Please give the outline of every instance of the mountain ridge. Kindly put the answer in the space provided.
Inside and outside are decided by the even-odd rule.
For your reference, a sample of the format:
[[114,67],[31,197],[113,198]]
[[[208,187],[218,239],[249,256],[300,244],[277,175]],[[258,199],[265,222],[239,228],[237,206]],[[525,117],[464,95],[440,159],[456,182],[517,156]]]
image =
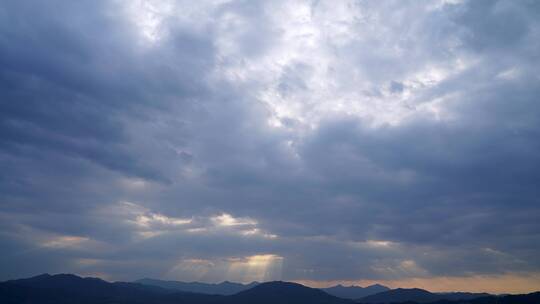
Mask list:
[[466,301],[479,298],[493,297],[493,295],[486,293],[455,292],[434,293],[420,288],[397,288],[368,296],[358,299],[358,303],[364,303],[368,304],[377,303],[397,303],[404,302],[427,303],[432,303],[440,301]]
[[443,298],[426,290],[415,288],[406,289],[402,288],[396,288],[398,289],[393,289],[372,295],[364,297],[358,300],[361,303],[394,303],[412,301],[410,302],[424,303],[428,303],[443,300]]
[[454,293],[434,293],[421,289],[395,289],[368,296],[356,301],[340,298],[329,294],[320,289],[308,287],[297,283],[278,281],[259,283],[255,286],[232,295],[213,295],[178,291],[131,282],[110,282],[97,278],[85,278],[70,274],[62,274],[54,275],[44,274],[29,278],[0,282],[0,304],[112,304],[223,304],[311,304],[396,303],[421,304],[425,303],[438,304],[536,304],[540,303],[540,292],[518,295],[495,296],[491,295],[458,292]]
[[215,283],[187,282],[168,280],[162,280],[147,278],[142,278],[133,282],[140,284],[159,287],[179,291],[208,294],[225,295],[231,295],[253,287],[261,283],[255,281],[247,284],[236,283],[228,281],[224,281],[220,283]]
[[[206,283],[194,281],[189,282],[172,280],[163,280],[148,278],[144,278],[132,282],[180,291],[202,293],[207,294],[230,295],[252,288],[261,283],[256,281],[245,284],[235,282],[225,281],[218,283]],[[352,285],[350,286],[344,286],[340,284],[334,286],[323,288],[317,288],[331,295],[342,298],[349,299],[358,299],[370,295],[389,290],[391,289],[379,284],[375,284],[364,287]]]
[[357,299],[382,292],[390,290],[390,288],[379,284],[375,284],[364,287],[351,285],[352,286],[344,286],[340,284],[333,286],[320,289],[332,295],[343,298],[350,299]]
[[0,304],[24,304],[28,303],[51,304],[107,304],[111,303],[122,304],[247,304],[255,303],[270,304],[349,304],[354,302],[330,295],[318,289],[308,287],[295,283],[277,281],[261,283],[256,286],[233,295],[214,295],[186,292],[180,292],[155,286],[150,286],[137,283],[121,282],[109,282],[95,278],[84,278],[69,274],[49,275],[45,274],[26,279],[13,280],[0,283]]
[[251,303],[266,304],[292,304],[299,303],[322,304],[350,304],[354,303],[353,301],[336,297],[325,292],[319,289],[307,287],[297,283],[277,281],[262,283],[250,289],[238,293],[229,297],[223,304]]

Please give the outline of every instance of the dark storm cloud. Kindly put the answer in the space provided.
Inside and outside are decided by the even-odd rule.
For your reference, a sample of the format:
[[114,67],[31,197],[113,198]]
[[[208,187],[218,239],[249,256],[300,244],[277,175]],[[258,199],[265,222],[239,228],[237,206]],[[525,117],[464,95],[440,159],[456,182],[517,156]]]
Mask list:
[[[351,3],[329,8],[324,1],[308,5],[274,2],[235,2],[222,4],[152,3],[127,5],[113,2],[37,3],[10,1],[0,4],[0,220],[0,241],[5,254],[0,261],[2,279],[44,272],[75,272],[128,280],[146,276],[210,280],[259,278],[246,267],[253,258],[282,269],[270,279],[315,280],[403,279],[417,277],[481,275],[540,271],[538,238],[540,145],[538,53],[540,27],[536,2],[484,1],[422,4],[414,2]],[[157,17],[145,15],[162,8]]]
[[[171,37],[171,41],[167,48],[148,52],[141,56],[130,46],[134,36],[130,26],[121,19],[108,16],[121,8],[105,3],[64,4],[8,2],[4,5],[2,23],[6,30],[2,36],[1,56],[2,60],[2,134],[4,149],[17,153],[25,146],[57,151],[68,156],[79,157],[95,162],[110,169],[145,178],[166,180],[161,171],[146,164],[130,150],[125,120],[134,119],[148,119],[148,107],[154,108],[167,107],[165,102],[172,98],[185,98],[200,90],[200,84],[193,79],[203,76],[205,66],[212,64],[212,43],[190,34],[179,33]],[[178,70],[190,70],[189,76],[177,72]]]

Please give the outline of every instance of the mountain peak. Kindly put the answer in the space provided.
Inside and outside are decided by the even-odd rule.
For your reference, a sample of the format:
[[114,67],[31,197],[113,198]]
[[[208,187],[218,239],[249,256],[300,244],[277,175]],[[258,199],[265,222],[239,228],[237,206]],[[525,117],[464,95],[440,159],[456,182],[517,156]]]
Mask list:
[[378,287],[389,288],[385,286],[378,283],[377,283],[370,285],[365,288],[372,287]]
[[146,278],[135,281],[137,283],[164,288],[169,290],[215,295],[231,295],[250,288],[257,285],[259,283],[255,282],[246,285],[239,283],[225,281],[218,283],[187,282],[177,281],[170,281]]
[[388,287],[377,284],[365,287],[355,286],[354,285],[348,286],[344,286],[340,284],[331,287],[321,289],[324,291],[332,295],[343,298],[350,299],[357,299],[382,292],[390,290]]
[[405,302],[409,301],[412,302],[423,303],[434,302],[442,299],[439,295],[435,294],[423,289],[415,288],[398,288],[371,295],[360,299],[360,303],[390,303]]
[[280,281],[272,281],[268,282],[262,283],[252,288],[239,293],[230,297],[232,303],[285,304],[292,303],[333,304],[341,304],[350,303],[350,301],[338,298],[318,289],[308,287],[297,283]]
[[28,278],[30,281],[30,279],[34,280],[38,280],[48,278],[52,276],[48,273],[42,273],[44,274],[37,275],[33,277]]

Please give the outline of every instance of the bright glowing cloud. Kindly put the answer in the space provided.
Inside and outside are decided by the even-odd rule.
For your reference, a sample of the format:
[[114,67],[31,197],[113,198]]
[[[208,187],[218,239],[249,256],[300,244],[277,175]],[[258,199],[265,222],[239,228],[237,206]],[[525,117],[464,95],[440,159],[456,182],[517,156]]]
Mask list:
[[249,218],[236,218],[227,213],[223,213],[223,214],[211,217],[211,221],[214,223],[218,226],[223,226],[227,227],[232,226],[256,225],[257,225],[257,222]]
[[52,248],[77,248],[83,245],[85,242],[89,241],[89,238],[76,236],[58,236],[60,237],[55,237],[49,240],[42,242],[41,245],[45,247]]
[[259,255],[255,255],[242,258],[229,258],[229,266],[227,274],[238,279],[241,282],[264,281],[277,280],[281,279],[281,274],[283,263],[283,257],[272,254],[263,254]]

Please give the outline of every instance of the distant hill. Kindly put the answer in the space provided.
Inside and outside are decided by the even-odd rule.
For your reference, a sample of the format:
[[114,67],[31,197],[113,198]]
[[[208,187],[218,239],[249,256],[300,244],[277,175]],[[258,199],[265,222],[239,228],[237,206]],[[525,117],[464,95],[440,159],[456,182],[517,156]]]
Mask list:
[[50,275],[46,274],[27,279],[9,281],[0,283],[0,304],[29,304],[33,303],[46,304],[168,304],[306,304],[351,304],[352,301],[332,296],[318,289],[310,288],[296,283],[278,282],[263,283],[233,295],[226,296],[174,291],[170,289],[136,283],[125,283],[119,282],[111,283],[95,278],[83,278],[70,274]]
[[[515,295],[509,295],[501,297],[497,297],[495,302],[493,296],[484,298],[476,299],[471,302],[473,304],[489,304],[493,303],[498,304],[536,304],[540,303],[540,292],[534,292],[534,293]],[[491,299],[492,302],[488,302],[487,299]]]
[[[310,288],[296,283],[280,282],[272,282],[262,283],[233,295],[212,295],[188,292],[184,292],[136,283],[116,282],[112,283],[96,278],[83,278],[69,274],[50,275],[46,274],[27,279],[13,280],[0,283],[0,304],[7,304],[354,304],[354,301],[333,296],[319,289]],[[472,299],[456,300],[448,300],[453,297],[472,297],[476,294],[462,293],[436,294],[420,289],[395,289],[362,298],[358,303],[406,303],[411,304],[418,303],[447,304],[540,304],[540,292],[523,295],[495,296],[486,296]]]
[[[146,278],[135,281],[137,283],[150,286],[154,286],[179,291],[207,294],[224,295],[232,295],[251,288],[257,286],[260,282],[252,282],[248,284],[244,284],[225,281],[221,283],[213,284],[197,282],[192,282],[172,281]],[[358,299],[363,297],[390,290],[390,288],[378,284],[367,286],[368,287],[352,286],[346,286],[338,285],[327,288],[321,288],[322,291],[334,296],[347,299]]]
[[390,290],[369,296],[359,299],[358,302],[363,303],[403,303],[407,302],[422,303],[429,303],[447,301],[447,302],[458,301],[466,301],[479,298],[484,298],[492,296],[492,295],[485,293],[452,292],[444,293],[434,293],[421,289],[416,288],[410,289],[403,289],[400,288],[396,289]]
[[353,304],[351,300],[342,299],[328,294],[321,290],[304,286],[300,284],[287,282],[275,281],[277,282],[272,282],[262,283],[252,288],[231,296],[226,297],[225,301],[219,303],[228,304],[283,304],[299,304],[303,303],[310,304]]
[[496,296],[492,295],[473,299],[465,300],[466,299],[453,301],[447,300],[443,300],[432,303],[433,304],[536,304],[540,303],[540,292],[534,292],[534,293],[515,295]]
[[175,304],[179,303],[210,304],[216,300],[216,296],[205,295],[201,294],[172,292],[166,289],[134,283],[128,283],[120,282],[110,283],[97,278],[83,278],[70,274],[51,275],[45,274],[27,279],[13,280],[0,283],[0,303],[5,304],[106,304]]
[[416,288],[410,289],[405,289],[399,288],[386,291],[372,295],[364,297],[358,300],[361,303],[396,303],[405,302],[428,303],[433,302],[444,299],[442,296],[435,294],[425,290]]
[[104,293],[121,293],[125,290],[129,290],[130,293],[134,294],[143,293],[168,294],[172,292],[166,289],[134,283],[119,282],[111,283],[98,278],[84,278],[71,274],[59,274],[55,275],[43,274],[31,278],[7,281],[6,284],[15,284],[19,286],[24,286],[36,289],[59,290],[68,290],[73,293],[87,294]]
[[374,284],[376,285],[371,285],[366,287],[354,286],[349,286],[337,285],[332,287],[320,289],[332,295],[343,298],[350,299],[359,299],[371,295],[390,290],[390,288],[378,284]]
[[191,282],[171,281],[152,279],[147,278],[135,281],[135,283],[151,286],[155,286],[168,289],[179,291],[199,293],[205,294],[228,295],[236,294],[241,291],[246,290],[255,286],[259,284],[258,282],[254,282],[247,284],[243,284],[230,282],[226,281],[221,283],[215,284],[204,283],[196,282]]
[[479,293],[459,292],[447,292],[445,293],[435,293],[438,295],[442,297],[443,299],[456,301],[457,300],[468,300],[485,297],[489,297],[493,295],[486,293]]

